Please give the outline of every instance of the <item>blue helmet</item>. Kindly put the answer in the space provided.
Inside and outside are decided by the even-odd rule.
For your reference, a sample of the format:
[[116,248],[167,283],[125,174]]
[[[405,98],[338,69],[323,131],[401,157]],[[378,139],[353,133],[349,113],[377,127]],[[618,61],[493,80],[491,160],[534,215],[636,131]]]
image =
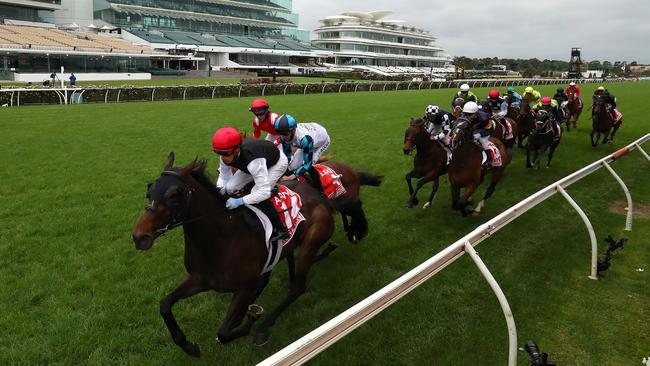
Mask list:
[[295,118],[287,114],[282,114],[275,122],[274,127],[275,131],[281,133],[290,132],[296,129],[297,125]]

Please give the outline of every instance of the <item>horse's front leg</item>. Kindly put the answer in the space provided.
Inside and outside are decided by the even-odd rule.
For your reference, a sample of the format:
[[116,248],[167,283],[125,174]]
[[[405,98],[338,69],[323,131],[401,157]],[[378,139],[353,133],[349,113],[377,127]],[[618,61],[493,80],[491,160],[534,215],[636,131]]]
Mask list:
[[530,162],[530,145],[526,150],[527,153],[526,158],[526,167],[528,168],[532,168],[532,166]]
[[550,164],[555,150],[559,144],[559,140],[557,143],[552,144],[549,150],[548,157],[547,165],[546,168],[550,168]]
[[409,192],[409,198],[407,201],[407,207],[411,209],[414,205],[418,204],[417,194],[417,190],[414,191],[411,180],[413,179],[413,171],[407,173],[405,177],[408,186]]
[[434,178],[437,174],[438,173],[434,171],[433,173],[431,172],[420,179],[418,181],[414,192],[410,200],[409,201],[409,206],[407,207],[411,208],[415,205],[417,205],[419,201],[416,196],[420,189],[427,183],[433,180],[434,180]]
[[430,207],[430,206],[439,186],[439,179],[437,175],[437,171],[432,174],[435,175],[432,179],[433,183],[432,184],[432,188],[431,192],[427,201],[423,206],[423,209]]
[[[225,318],[221,326],[218,331],[217,337],[217,341],[221,343],[226,343],[240,337],[248,335],[254,323],[261,315],[263,311],[258,305],[251,305],[266,286],[268,284],[271,272],[267,272],[259,278],[256,288],[239,290],[234,294]],[[246,322],[243,322],[245,316],[247,316]]]
[[590,134],[591,141],[592,147],[595,147],[597,143],[597,139],[595,143],[594,139],[594,135],[595,131],[593,129],[592,132]]
[[616,133],[622,122],[618,122],[620,123],[618,124],[614,127],[612,132],[611,134],[610,141],[613,141]]
[[207,290],[208,289],[204,284],[200,276],[194,273],[189,275],[185,280],[170,293],[161,300],[160,305],[160,312],[171,335],[174,342],[188,354],[195,357],[200,357],[200,349],[197,344],[187,341],[186,336],[178,324],[172,312],[173,305],[179,300],[190,297],[196,294]]

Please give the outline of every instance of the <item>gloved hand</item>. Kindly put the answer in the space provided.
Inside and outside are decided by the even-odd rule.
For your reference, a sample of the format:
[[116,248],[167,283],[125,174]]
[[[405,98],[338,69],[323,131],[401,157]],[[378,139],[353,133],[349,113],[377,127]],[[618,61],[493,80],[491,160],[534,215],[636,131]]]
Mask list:
[[444,139],[445,135],[445,134],[441,132],[441,133],[437,135],[437,139],[440,140]]
[[481,137],[480,133],[474,133],[473,136],[474,139],[479,139]]
[[229,198],[226,202],[226,208],[233,210],[245,204],[244,203],[243,198]]

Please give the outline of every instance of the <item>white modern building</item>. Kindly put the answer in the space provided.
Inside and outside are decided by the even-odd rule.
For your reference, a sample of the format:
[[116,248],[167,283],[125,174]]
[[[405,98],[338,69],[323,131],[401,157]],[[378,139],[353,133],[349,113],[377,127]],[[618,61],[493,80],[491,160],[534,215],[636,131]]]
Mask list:
[[436,38],[427,31],[416,27],[407,25],[402,20],[389,20],[384,18],[393,13],[388,11],[366,12],[347,12],[320,20],[321,26],[314,30],[316,38],[312,40],[313,44],[332,51],[334,54],[327,61],[338,66],[350,67],[365,71],[384,75],[437,72],[443,73],[449,71],[450,58],[443,54],[444,50],[435,44]]

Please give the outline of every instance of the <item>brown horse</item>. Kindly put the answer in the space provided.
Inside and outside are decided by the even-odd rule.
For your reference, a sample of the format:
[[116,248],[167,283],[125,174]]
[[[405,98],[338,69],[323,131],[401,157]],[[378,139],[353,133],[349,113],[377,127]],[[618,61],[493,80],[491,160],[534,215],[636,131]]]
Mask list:
[[[493,118],[493,122],[495,126],[491,135],[493,137],[502,141],[507,149],[511,149],[514,145],[518,135],[518,125],[516,121],[508,117],[506,117],[500,120]],[[506,129],[505,125],[506,121],[510,124],[510,127],[512,131],[512,138],[507,138],[506,133]]]
[[574,93],[568,93],[568,99],[567,110],[569,114],[567,121],[567,131],[570,131],[570,125],[572,124],[574,129],[576,128],[576,124],[582,112],[583,108],[583,103],[581,99]]
[[[560,139],[554,139],[554,135],[549,124],[555,122],[550,120],[548,114],[541,110],[536,119],[535,126],[529,137],[527,151],[527,161],[526,166],[527,168],[536,169],[538,168],[539,160],[544,152],[549,148],[548,159],[546,167],[549,168],[555,150],[560,143]],[[531,163],[530,155],[532,151],[533,155],[533,158]]]
[[360,198],[360,190],[361,186],[380,186],[384,177],[356,170],[345,164],[338,162],[326,161],[321,164],[328,166],[341,176],[341,181],[346,191],[346,193],[334,199],[329,199],[332,206],[341,214],[345,231],[350,242],[357,243],[368,234],[368,222],[362,206],[362,202]]
[[525,148],[523,142],[531,133],[535,126],[535,118],[528,103],[523,100],[520,105],[519,113],[519,117],[517,121],[518,127],[518,144],[519,148]]
[[[486,168],[482,167],[482,148],[475,143],[472,136],[473,132],[470,122],[462,118],[457,121],[451,134],[453,155],[448,171],[449,180],[451,184],[452,200],[452,208],[456,210],[460,210],[463,216],[470,214],[478,216],[486,200],[494,193],[496,186],[503,176],[505,168],[510,163],[511,158],[502,142],[494,137],[489,140],[494,143],[500,151],[502,162],[502,166],[498,167],[491,167],[492,175],[490,184],[485,193],[484,197],[478,204],[474,210],[468,210],[467,207],[472,200],[472,196],[483,181],[486,173]],[[460,192],[461,188],[465,189],[462,198]]]
[[[247,208],[229,210],[225,208],[226,197],[221,196],[205,173],[205,161],[195,161],[182,168],[173,168],[174,154],[170,153],[161,176],[148,187],[147,197],[149,202],[133,231],[132,236],[136,249],[147,250],[151,248],[156,238],[175,227],[182,226],[184,231],[185,247],[184,264],[189,276],[160,302],[160,312],[175,343],[188,354],[197,357],[201,354],[197,344],[188,341],[172,313],[172,307],[178,301],[209,290],[234,294],[224,320],[217,334],[217,341],[224,343],[249,334],[254,323],[261,314],[261,308],[253,303],[268,283],[271,272],[261,273],[268,256],[263,230],[252,228],[250,223],[251,215]],[[298,266],[294,276],[290,276],[291,281],[289,293],[279,306],[267,316],[257,330],[255,344],[264,344],[270,336],[269,330],[281,313],[305,291],[307,274],[315,259],[319,248],[328,241],[334,231],[333,211],[324,199],[311,186],[297,182],[290,182],[291,189],[300,194],[302,205],[301,212],[306,219],[297,229],[292,239],[281,250],[281,257],[292,256],[295,248],[300,247]]]
[[453,111],[452,109],[452,114],[454,118],[459,118],[462,113],[463,105],[465,104],[465,100],[463,98],[457,97],[459,98],[455,98],[453,104],[452,102]]
[[[418,203],[417,193],[425,183],[432,181],[432,190],[427,201],[423,206],[424,209],[429,207],[437,191],[439,184],[439,177],[447,172],[447,153],[438,141],[431,140],[430,135],[424,128],[424,120],[420,119],[411,119],[410,125],[405,132],[403,151],[405,155],[409,155],[415,148],[416,152],[413,162],[413,168],[405,177],[409,191],[409,198],[407,202],[407,207],[411,208]],[[414,191],[411,182],[412,178],[419,179]]]
[[[603,135],[602,144],[613,141],[616,132],[620,126],[621,122],[614,126],[614,121],[606,105],[605,101],[602,97],[598,97],[593,107],[592,120],[592,130],[590,135],[592,147],[596,147],[602,133]],[[594,140],[594,134],[598,133],[595,142]],[[610,134],[611,131],[611,138],[608,138]]]

